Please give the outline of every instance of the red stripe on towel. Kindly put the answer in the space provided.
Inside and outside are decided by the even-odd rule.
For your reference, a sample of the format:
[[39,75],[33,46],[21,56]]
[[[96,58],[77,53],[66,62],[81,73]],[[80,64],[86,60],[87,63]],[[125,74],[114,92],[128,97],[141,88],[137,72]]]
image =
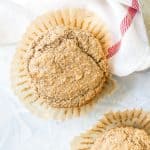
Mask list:
[[[128,10],[127,14],[123,19],[120,25],[120,29],[122,36],[122,38],[127,31],[132,23],[133,20],[136,14],[139,10],[139,5],[137,0],[132,0],[132,6],[127,8],[129,9]],[[120,48],[121,44],[121,40],[120,40],[117,42],[108,49],[108,55],[107,57],[109,58],[113,56],[117,53]]]

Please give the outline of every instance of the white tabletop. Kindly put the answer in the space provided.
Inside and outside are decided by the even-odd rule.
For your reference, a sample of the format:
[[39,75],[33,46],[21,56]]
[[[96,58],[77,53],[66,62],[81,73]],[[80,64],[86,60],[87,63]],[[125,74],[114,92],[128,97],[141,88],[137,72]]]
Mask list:
[[[0,18],[0,44],[5,44],[0,46],[0,150],[70,150],[70,142],[74,136],[78,135],[91,127],[102,117],[104,113],[113,110],[113,111],[136,108],[141,108],[146,111],[150,111],[150,69],[146,71],[141,72],[132,74],[129,76],[120,78],[118,77],[113,77],[117,80],[118,86],[116,92],[112,96],[106,97],[100,102],[96,105],[92,111],[85,116],[77,118],[62,122],[52,120],[46,121],[38,118],[30,113],[20,102],[16,96],[15,96],[10,87],[10,82],[9,78],[10,74],[10,65],[16,48],[16,44],[6,44],[18,41],[27,25],[34,17],[34,15],[39,14],[52,7],[49,0],[37,1],[41,3],[39,3],[35,0],[0,0]],[[30,13],[31,9],[33,12],[33,17]],[[11,29],[9,23],[8,25],[8,20],[11,24]],[[80,5],[84,1],[80,1]],[[128,0],[125,0],[126,3]]]
[[69,142],[71,141],[74,136],[78,135],[82,132],[89,128],[97,122],[102,116],[106,112],[113,110],[123,110],[127,108],[142,108],[145,110],[150,110],[150,91],[149,93],[150,85],[150,70],[138,73],[135,73],[127,77],[123,77],[121,78],[115,77],[118,83],[118,88],[114,94],[110,97],[105,97],[103,101],[98,103],[92,111],[83,117],[70,120],[62,122],[56,121],[45,121],[38,118],[26,110],[20,102],[14,95],[9,86],[10,84],[9,78],[10,64],[12,58],[15,51],[16,44],[12,45],[6,45],[0,47],[0,105],[0,150],[34,150],[32,149],[41,150],[69,150],[70,148]]

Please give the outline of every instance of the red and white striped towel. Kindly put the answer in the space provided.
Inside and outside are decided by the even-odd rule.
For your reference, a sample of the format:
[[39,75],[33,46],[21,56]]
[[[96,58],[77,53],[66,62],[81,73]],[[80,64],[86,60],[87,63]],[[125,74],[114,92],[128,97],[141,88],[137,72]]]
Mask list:
[[[1,7],[4,9],[0,9],[0,24],[4,25],[0,28],[0,43],[6,43],[6,40],[10,42],[16,40],[16,41],[20,39],[22,33],[26,27],[28,23],[32,20],[32,18],[37,16],[48,10],[64,7],[83,7],[91,10],[101,16],[106,23],[110,31],[112,38],[112,44],[109,49],[109,53],[108,57],[112,69],[112,73],[119,76],[125,76],[132,73],[136,71],[142,70],[150,67],[150,49],[145,27],[140,6],[139,1],[137,0],[41,0],[43,1],[37,0],[21,0],[23,1],[15,0],[10,0],[11,2],[7,1],[3,1]],[[10,24],[10,19],[15,21]],[[15,29],[16,24],[20,27]],[[15,6],[15,10],[14,8],[13,4]],[[12,27],[14,23],[14,28]],[[11,13],[4,13],[9,12]]]
[[[119,4],[120,2],[120,7],[125,7],[126,9],[126,15],[120,8],[120,12],[118,9],[118,13],[122,14],[122,18],[120,21],[120,31],[121,35],[119,40],[112,45],[113,46],[109,48],[109,57],[113,57],[110,60],[113,69],[111,70],[116,74],[122,76],[130,74],[130,73],[148,68],[150,65],[150,51],[148,39],[146,32],[142,14],[142,10],[141,10],[139,1],[137,0],[118,0]],[[114,9],[115,7],[113,3]]]
[[106,22],[111,32],[112,38],[112,45],[109,49],[109,59],[113,73],[119,76],[125,76],[132,73],[136,71],[142,70],[147,68],[150,67],[150,49],[147,35],[146,30],[144,23],[139,1],[137,0],[107,0],[103,1],[97,0],[97,4],[93,10],[98,14],[102,14],[101,15]]

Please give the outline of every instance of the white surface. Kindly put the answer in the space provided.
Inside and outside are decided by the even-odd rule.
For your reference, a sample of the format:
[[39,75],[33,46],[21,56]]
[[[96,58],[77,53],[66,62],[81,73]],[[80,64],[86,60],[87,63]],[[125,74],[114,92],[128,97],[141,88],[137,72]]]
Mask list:
[[[83,117],[70,120],[64,122],[52,121],[44,121],[34,116],[29,112],[23,106],[18,99],[14,95],[10,87],[9,74],[10,70],[10,66],[13,55],[15,51],[16,45],[10,44],[19,40],[22,33],[21,29],[17,32],[13,31],[20,26],[20,20],[18,23],[16,20],[17,27],[13,26],[14,21],[9,27],[0,18],[0,24],[1,22],[0,31],[0,36],[5,24],[8,32],[9,30],[8,41],[4,39],[8,36],[0,37],[1,40],[0,43],[6,44],[0,46],[0,150],[64,150],[69,150],[70,146],[69,144],[73,137],[79,134],[89,128],[99,120],[105,112],[112,110],[122,110],[128,108],[142,108],[145,110],[150,111],[150,91],[149,93],[150,85],[150,70],[143,72],[133,74],[127,77],[120,78],[116,78],[118,82],[118,90],[110,97],[105,97],[104,101],[98,103],[92,111]],[[34,6],[35,9],[33,9],[34,13],[44,12],[44,10],[49,9],[50,6],[47,0],[42,1],[43,4],[41,8],[39,3],[35,3],[35,0],[32,1],[31,5],[29,5],[28,0],[20,1],[22,0],[12,0],[21,4],[29,7],[27,12],[30,12],[31,8]],[[9,11],[14,13],[12,14],[18,13],[18,9],[13,10]],[[13,19],[18,19],[18,16],[12,15]],[[1,12],[0,16],[5,16],[7,13],[4,15]],[[1,3],[4,0],[0,0],[0,6],[2,6]],[[8,45],[5,41],[9,43]],[[7,3],[7,0],[4,2]],[[23,20],[26,20],[21,17]],[[11,9],[11,7],[8,8]]]
[[72,138],[77,135],[89,128],[99,120],[102,116],[102,114],[111,110],[123,110],[127,108],[142,108],[145,110],[150,111],[150,91],[149,93],[150,85],[150,70],[130,75],[131,76],[120,78],[116,78],[118,83],[118,90],[110,97],[106,97],[103,101],[98,103],[92,111],[83,117],[70,120],[63,122],[53,121],[45,121],[40,119],[33,115],[25,109],[18,99],[15,97],[10,88],[9,74],[10,68],[10,64],[13,54],[15,50],[15,46],[12,45],[0,47],[0,67],[1,71],[0,76],[0,150],[34,150],[32,149],[41,150],[69,150],[70,146],[69,144]]

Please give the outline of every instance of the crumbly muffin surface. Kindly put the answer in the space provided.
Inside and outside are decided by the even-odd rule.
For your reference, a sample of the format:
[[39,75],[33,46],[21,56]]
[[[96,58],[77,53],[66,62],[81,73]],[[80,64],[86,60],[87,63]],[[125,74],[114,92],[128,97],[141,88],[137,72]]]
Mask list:
[[98,138],[92,148],[92,150],[149,150],[150,148],[150,137],[144,130],[131,127],[118,127],[111,129],[103,133],[103,135]]
[[88,103],[90,101],[98,94],[100,93],[105,82],[108,76],[108,67],[106,57],[105,57],[100,44],[94,36],[89,33],[79,29],[70,29],[66,27],[60,26],[56,26],[33,41],[27,51],[24,57],[25,61],[25,65],[29,76],[30,76],[30,86],[32,86],[36,92],[36,95],[45,103],[53,107],[61,107],[65,108],[72,107],[78,107]]

